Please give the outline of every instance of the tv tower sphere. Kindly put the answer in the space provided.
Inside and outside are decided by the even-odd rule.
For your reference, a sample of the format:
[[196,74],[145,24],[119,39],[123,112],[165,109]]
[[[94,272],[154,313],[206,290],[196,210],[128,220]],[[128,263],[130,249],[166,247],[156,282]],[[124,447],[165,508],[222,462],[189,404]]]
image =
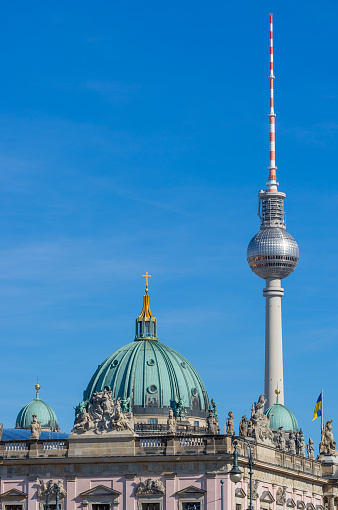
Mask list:
[[267,228],[257,233],[251,240],[248,246],[247,253],[247,259],[250,267],[255,274],[261,278],[275,278],[282,279],[290,275],[296,267],[299,259],[299,251],[297,243],[293,237],[284,230],[277,228]]

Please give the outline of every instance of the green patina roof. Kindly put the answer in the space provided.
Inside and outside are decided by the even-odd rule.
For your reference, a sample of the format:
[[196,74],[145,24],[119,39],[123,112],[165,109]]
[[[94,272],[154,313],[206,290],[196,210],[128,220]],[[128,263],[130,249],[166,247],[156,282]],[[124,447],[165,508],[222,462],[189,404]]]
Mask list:
[[266,415],[269,416],[273,414],[270,421],[270,428],[276,432],[279,427],[283,427],[284,432],[298,432],[298,423],[294,415],[288,408],[281,404],[277,400],[277,402],[267,409],[265,412]]
[[31,423],[33,419],[33,414],[37,414],[37,420],[41,423],[41,427],[45,429],[59,429],[57,418],[52,408],[48,404],[41,400],[37,394],[36,398],[21,409],[16,419],[16,423],[15,427],[18,428],[29,429]]
[[95,392],[100,391],[107,386],[111,388],[114,398],[120,397],[124,399],[130,396],[134,413],[161,414],[167,414],[168,409],[175,398],[184,399],[184,406],[187,411],[188,415],[205,417],[209,406],[209,401],[206,389],[198,373],[189,361],[175,350],[157,341],[138,338],[136,341],[132,342],[117,350],[100,365],[92,377],[84,394],[84,400],[90,400]]

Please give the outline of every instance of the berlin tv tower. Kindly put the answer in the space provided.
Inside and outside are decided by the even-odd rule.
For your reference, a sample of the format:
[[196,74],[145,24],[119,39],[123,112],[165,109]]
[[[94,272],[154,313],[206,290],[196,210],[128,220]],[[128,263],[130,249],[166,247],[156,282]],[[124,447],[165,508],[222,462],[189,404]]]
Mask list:
[[277,387],[280,391],[279,398],[279,403],[284,405],[283,361],[282,338],[281,300],[285,290],[281,287],[281,280],[291,274],[296,267],[299,259],[299,250],[295,239],[285,231],[284,200],[286,195],[278,190],[278,184],[276,175],[275,148],[275,125],[274,98],[273,45],[273,17],[270,13],[270,102],[269,125],[270,163],[268,168],[269,174],[266,190],[260,190],[258,194],[259,202],[260,231],[250,241],[247,251],[247,259],[250,267],[255,274],[261,278],[265,279],[266,285],[262,292],[266,300],[265,329],[265,385],[266,409],[275,403],[275,391]]

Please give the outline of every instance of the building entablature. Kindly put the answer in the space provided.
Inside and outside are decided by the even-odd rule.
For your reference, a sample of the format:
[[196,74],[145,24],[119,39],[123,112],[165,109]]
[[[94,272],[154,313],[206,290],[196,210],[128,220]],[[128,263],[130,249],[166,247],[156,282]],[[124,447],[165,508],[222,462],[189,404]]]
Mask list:
[[[218,459],[230,468],[233,457],[232,437],[228,435],[185,435],[141,436],[134,434],[117,434],[113,433],[94,437],[85,435],[81,436],[71,436],[67,439],[57,440],[0,441],[0,457],[3,465],[2,470],[6,465],[25,464],[68,463],[80,464],[84,461],[89,464],[97,462],[108,463],[117,462],[121,463],[132,462],[136,464],[146,457],[154,459],[158,462],[171,458],[192,459],[201,459],[206,462]],[[272,483],[280,483],[280,478],[286,476],[297,479],[297,483],[304,481],[320,486],[326,483],[338,484],[338,479],[328,479],[325,475],[332,476],[326,464],[324,472],[320,461],[280,451],[273,447],[252,442],[255,472],[263,480],[268,480]],[[239,442],[239,463],[244,472],[244,476],[248,476],[246,450],[244,445]]]

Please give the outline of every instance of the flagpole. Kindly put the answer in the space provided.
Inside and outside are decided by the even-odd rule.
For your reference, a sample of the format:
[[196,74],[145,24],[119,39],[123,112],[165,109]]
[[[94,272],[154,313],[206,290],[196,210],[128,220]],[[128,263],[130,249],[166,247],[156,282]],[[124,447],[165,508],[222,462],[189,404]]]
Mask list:
[[323,424],[323,389],[321,389],[321,398],[322,402],[321,411],[321,430],[322,432],[324,427]]

